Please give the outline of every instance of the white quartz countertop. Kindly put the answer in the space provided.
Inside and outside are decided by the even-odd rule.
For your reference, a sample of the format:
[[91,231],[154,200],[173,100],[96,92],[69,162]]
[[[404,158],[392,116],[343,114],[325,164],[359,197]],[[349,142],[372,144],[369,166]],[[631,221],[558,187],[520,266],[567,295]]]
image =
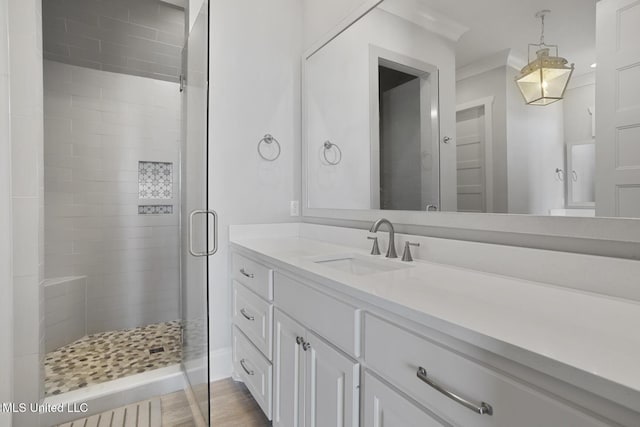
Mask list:
[[[314,262],[314,257],[341,254],[355,254],[370,257],[367,251],[298,237],[268,238],[232,238],[232,244],[269,259],[293,271],[326,280],[333,288],[395,312],[430,325],[435,320],[449,327],[444,332],[500,354],[502,348],[509,353],[506,357],[531,354],[531,360],[515,360],[523,363],[538,360],[539,369],[549,360],[558,363],[550,374],[585,387],[598,388],[599,393],[640,409],[640,360],[640,303],[571,289],[419,260],[412,263],[410,268],[358,276]],[[386,262],[407,264],[397,260],[387,260],[380,256]]]

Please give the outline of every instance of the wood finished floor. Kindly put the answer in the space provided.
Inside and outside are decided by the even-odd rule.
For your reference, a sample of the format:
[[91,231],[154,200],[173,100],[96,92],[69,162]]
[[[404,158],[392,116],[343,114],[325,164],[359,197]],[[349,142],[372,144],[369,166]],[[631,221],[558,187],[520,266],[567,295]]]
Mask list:
[[[245,385],[228,379],[211,383],[211,427],[262,427],[271,426],[258,405],[252,397]],[[162,397],[162,427],[195,427],[196,425],[192,418],[190,406],[185,392],[181,391]],[[206,396],[206,392],[201,394],[195,389],[196,397],[202,395]],[[206,403],[201,400],[200,404]]]

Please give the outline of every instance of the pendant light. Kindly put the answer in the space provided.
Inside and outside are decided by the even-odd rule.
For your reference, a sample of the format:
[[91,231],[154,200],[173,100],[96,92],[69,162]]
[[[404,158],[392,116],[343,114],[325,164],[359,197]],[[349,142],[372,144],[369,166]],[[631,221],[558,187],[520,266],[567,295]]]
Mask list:
[[[536,13],[535,17],[541,20],[541,35],[539,44],[529,44],[528,49],[530,62],[523,68],[515,79],[519,89],[527,105],[548,105],[562,99],[574,69],[574,64],[568,65],[568,61],[564,58],[558,56],[558,46],[545,44],[544,36],[545,24],[545,16],[549,14],[551,10],[543,10]],[[536,47],[536,58],[532,61],[530,53],[532,47]],[[555,56],[550,55],[551,49],[555,49]]]

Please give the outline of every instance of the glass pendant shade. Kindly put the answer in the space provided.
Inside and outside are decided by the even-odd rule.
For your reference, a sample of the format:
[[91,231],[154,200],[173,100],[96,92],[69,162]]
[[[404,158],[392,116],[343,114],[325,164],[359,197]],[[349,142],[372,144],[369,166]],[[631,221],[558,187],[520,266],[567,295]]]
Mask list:
[[562,99],[574,69],[574,65],[567,66],[568,62],[565,58],[554,56],[549,56],[549,48],[540,48],[536,53],[538,57],[524,67],[516,78],[516,82],[521,93],[527,105],[548,105]]

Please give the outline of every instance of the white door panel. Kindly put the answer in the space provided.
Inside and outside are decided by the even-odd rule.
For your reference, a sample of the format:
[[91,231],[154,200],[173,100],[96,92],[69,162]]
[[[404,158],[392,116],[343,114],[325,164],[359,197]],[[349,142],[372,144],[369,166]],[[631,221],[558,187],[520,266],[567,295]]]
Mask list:
[[602,0],[597,5],[597,41],[596,106],[598,113],[596,117],[596,212],[598,216],[607,216],[640,217],[640,44],[636,41],[640,40],[640,0]]
[[480,106],[457,111],[456,131],[457,137],[456,143],[457,155],[457,203],[459,212],[487,212],[486,193],[485,142],[485,120],[484,107]]
[[298,427],[303,425],[304,421],[301,405],[304,401],[302,395],[303,385],[304,362],[297,338],[305,338],[306,331],[303,327],[276,309],[274,317],[274,354],[273,363],[274,367],[273,416],[273,427]]
[[353,361],[328,345],[310,331],[307,336],[306,365],[305,398],[305,427],[322,427],[326,426],[345,427],[357,427],[359,423],[359,364]]

